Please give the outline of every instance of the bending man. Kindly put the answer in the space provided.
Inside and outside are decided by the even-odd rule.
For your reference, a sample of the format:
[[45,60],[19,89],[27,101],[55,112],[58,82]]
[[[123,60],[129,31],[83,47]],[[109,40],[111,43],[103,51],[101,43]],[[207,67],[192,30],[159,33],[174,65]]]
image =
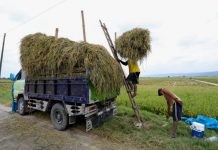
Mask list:
[[159,89],[158,90],[158,96],[162,96],[162,94],[165,98],[166,99],[168,108],[167,109],[166,118],[168,119],[171,113],[171,108],[173,105],[173,114],[172,112],[173,122],[172,133],[171,137],[174,138],[176,137],[176,132],[178,124],[178,123],[181,119],[182,111],[182,100],[173,93],[170,91],[166,89],[162,88],[161,88]]

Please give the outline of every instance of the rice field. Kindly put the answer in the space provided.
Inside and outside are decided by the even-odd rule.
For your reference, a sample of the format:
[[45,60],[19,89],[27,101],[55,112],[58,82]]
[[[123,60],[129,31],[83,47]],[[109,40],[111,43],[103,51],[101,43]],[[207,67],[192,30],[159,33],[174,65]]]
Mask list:
[[0,80],[0,104],[5,104],[3,105],[10,106],[11,104],[11,83],[13,83],[9,80]]
[[[183,116],[195,117],[198,115],[205,115],[205,116],[218,118],[218,87],[208,85],[203,83],[199,83],[195,81],[188,78],[142,78],[138,87],[138,94],[136,98],[136,102],[141,110],[147,110],[153,112],[157,114],[164,114],[167,108],[166,101],[163,96],[157,96],[157,92],[158,88],[166,88],[172,91],[179,97],[183,100]],[[117,100],[118,105],[130,106],[129,100],[124,88],[123,88],[120,95]]]
[[[218,118],[218,87],[209,85],[202,83],[197,82],[188,78],[141,78],[140,83],[138,87],[138,94],[136,97],[136,101],[138,105],[141,110],[147,110],[154,113],[159,114],[164,114],[166,110],[166,102],[164,98],[157,96],[157,89],[163,87],[168,89],[172,91],[183,100],[183,115],[191,117],[195,117],[200,114],[205,116]],[[0,80],[0,103],[9,106],[11,105],[11,81],[7,80]],[[117,104],[119,105],[126,106],[130,107],[131,105],[128,97],[126,92],[122,87],[120,96],[117,99]],[[218,81],[218,78],[205,78],[212,81]]]

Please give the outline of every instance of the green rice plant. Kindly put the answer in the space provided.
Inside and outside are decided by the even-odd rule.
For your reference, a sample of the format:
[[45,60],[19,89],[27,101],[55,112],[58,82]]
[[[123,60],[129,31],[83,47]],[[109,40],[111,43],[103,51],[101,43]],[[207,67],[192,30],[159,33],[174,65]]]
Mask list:
[[[183,116],[195,117],[198,115],[204,115],[210,117],[218,118],[218,87],[196,82],[192,80],[185,78],[149,78],[147,79],[141,79],[138,88],[138,94],[135,99],[140,109],[144,110],[148,110],[155,113],[159,114],[163,114],[166,112],[167,106],[165,98],[157,95],[157,90],[162,87],[166,88],[174,92],[177,96],[181,98],[183,102]],[[131,106],[127,95],[124,88],[123,88],[120,95],[117,100],[118,105]]]
[[10,106],[11,104],[12,98],[11,94],[11,90],[12,82],[9,80],[0,80],[0,104],[7,105],[5,106]]

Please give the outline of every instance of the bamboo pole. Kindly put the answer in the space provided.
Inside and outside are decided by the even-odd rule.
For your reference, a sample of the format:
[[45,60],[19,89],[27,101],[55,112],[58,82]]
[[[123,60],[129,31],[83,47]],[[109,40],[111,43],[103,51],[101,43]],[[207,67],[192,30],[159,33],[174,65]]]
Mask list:
[[0,63],[0,79],[2,76],[1,77],[2,64],[4,51],[4,47],[5,43],[6,33],[4,33],[2,47],[2,49]]
[[57,27],[55,30],[55,40],[59,39],[58,38],[58,34],[59,30]]
[[115,50],[117,48],[116,45],[117,33],[115,31],[115,41],[114,39]]
[[[125,79],[125,75],[123,70],[122,68],[122,72],[124,76],[124,77],[123,81],[128,95],[129,96],[132,107],[135,114],[138,122],[134,125],[138,128],[141,128],[143,120],[142,119],[139,112],[138,107],[136,103],[134,98],[129,90],[129,87]],[[101,20],[99,20],[100,22],[100,24],[102,28],[106,38],[111,49],[115,59],[118,61],[118,58],[116,50],[114,45],[113,44],[113,43],[108,32],[105,24],[101,22]],[[121,65],[119,62],[120,66],[121,68]]]
[[83,33],[83,37],[85,43],[86,41],[86,35],[85,26],[85,22],[83,10],[81,11],[82,21]]

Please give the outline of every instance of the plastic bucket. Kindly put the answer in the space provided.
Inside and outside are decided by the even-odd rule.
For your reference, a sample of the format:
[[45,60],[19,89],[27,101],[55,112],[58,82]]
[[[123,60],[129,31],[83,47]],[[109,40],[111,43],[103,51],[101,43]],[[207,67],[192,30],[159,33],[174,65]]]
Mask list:
[[190,127],[192,130],[192,137],[201,138],[205,137],[204,136],[205,125],[201,124],[202,123],[193,122],[191,126]]

